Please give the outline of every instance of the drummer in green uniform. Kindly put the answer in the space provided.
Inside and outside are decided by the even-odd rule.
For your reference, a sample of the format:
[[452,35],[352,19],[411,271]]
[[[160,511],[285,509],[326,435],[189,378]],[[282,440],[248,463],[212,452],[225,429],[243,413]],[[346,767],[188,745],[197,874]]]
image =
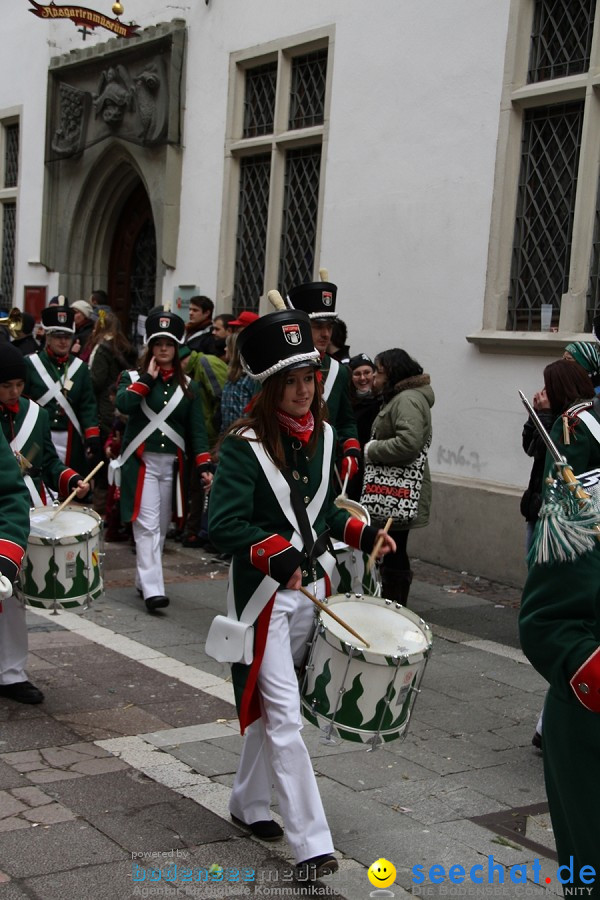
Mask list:
[[[361,452],[354,412],[352,406],[350,392],[350,372],[347,366],[341,364],[326,353],[331,340],[333,324],[337,317],[336,307],[337,285],[326,280],[301,284],[294,287],[288,293],[287,304],[290,308],[301,310],[309,316],[314,344],[319,353],[320,361],[320,376],[322,380],[323,398],[327,407],[326,419],[336,431],[338,446],[338,456],[341,456],[340,476],[343,483],[347,474],[349,481],[358,473]],[[326,277],[325,269],[320,272]]]
[[320,383],[314,373],[320,362],[307,314],[293,310],[284,310],[266,315],[246,328],[237,339],[245,372],[262,385],[246,417],[237,421],[223,439],[209,505],[209,532],[211,541],[222,551],[232,555],[228,594],[228,615],[254,624],[254,658],[250,664],[234,663],[232,671],[241,729],[246,736],[232,791],[229,809],[235,822],[263,840],[278,840],[283,832],[270,815],[271,787],[274,782],[288,842],[297,860],[299,878],[310,879],[335,871],[338,865],[310,759],[301,736],[300,703],[295,665],[301,665],[314,625],[314,607],[300,589],[305,584],[321,599],[329,592],[329,577],[336,562],[329,550],[329,534],[369,553],[381,534],[383,554],[396,548],[393,539],[334,506],[331,482],[335,435],[330,425],[324,422]]
[[[19,350],[8,344],[3,347],[0,359],[0,427],[19,465],[19,488],[22,483],[28,491],[28,507],[40,507],[46,504],[46,485],[63,498],[76,489],[78,499],[83,499],[89,491],[89,484],[83,484],[81,475],[61,462],[52,443],[48,413],[35,402],[22,397],[26,373],[25,359]],[[0,660],[0,695],[24,703],[40,703],[43,699],[43,693],[26,679],[25,669],[28,647],[25,607],[12,595],[6,602],[1,621]]]

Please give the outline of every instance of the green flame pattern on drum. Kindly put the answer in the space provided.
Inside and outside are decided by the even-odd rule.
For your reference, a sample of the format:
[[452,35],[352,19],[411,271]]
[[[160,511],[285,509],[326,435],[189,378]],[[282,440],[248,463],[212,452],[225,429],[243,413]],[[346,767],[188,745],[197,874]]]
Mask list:
[[[77,552],[74,562],[74,574],[69,578],[62,572],[65,584],[61,580],[61,572],[52,555],[47,561],[47,569],[43,572],[34,565],[34,561],[28,553],[25,558],[20,577],[20,590],[32,607],[48,608],[50,602],[55,600],[64,608],[78,607],[88,595],[95,599],[102,591],[99,565],[92,556],[90,569],[91,578],[88,579],[87,564],[81,553]],[[38,582],[43,575],[43,584]],[[39,580],[34,579],[37,573]]]

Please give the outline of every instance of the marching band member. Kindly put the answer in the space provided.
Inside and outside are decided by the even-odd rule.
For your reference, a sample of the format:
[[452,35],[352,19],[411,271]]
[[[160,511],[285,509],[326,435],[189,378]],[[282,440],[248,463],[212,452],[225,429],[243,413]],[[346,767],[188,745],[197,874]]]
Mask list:
[[[78,498],[82,499],[89,492],[89,484],[83,484],[78,473],[63,464],[57,455],[51,437],[48,413],[36,403],[21,396],[24,388],[26,371],[25,359],[17,349],[9,345],[3,349],[0,359],[0,425],[18,463],[21,475],[29,494],[29,505],[36,508],[45,505],[46,497],[44,482],[57,494],[66,496],[76,489]],[[25,670],[28,648],[25,606],[12,596],[6,603],[2,619],[3,646],[0,655],[0,684],[6,687],[2,694],[20,702],[38,703],[43,700],[42,692],[26,680]]]
[[[309,315],[314,345],[320,354],[320,370],[323,383],[323,399],[327,405],[327,421],[335,428],[342,458],[340,473],[343,482],[347,473],[350,481],[358,472],[361,452],[355,418],[350,396],[350,374],[348,369],[326,353],[331,340],[334,322],[337,318],[336,307],[337,286],[329,281],[324,281],[302,284],[290,289],[286,304],[291,308],[301,310]],[[324,269],[320,271],[326,277]]]
[[136,371],[125,371],[120,375],[116,403],[118,410],[128,416],[121,456],[111,464],[111,470],[120,469],[121,511],[123,521],[132,521],[136,550],[136,588],[143,595],[148,612],[154,612],[169,605],[169,599],[165,594],[161,556],[167,531],[172,515],[172,493],[174,469],[178,469],[176,496],[178,521],[183,519],[184,502],[182,490],[185,452],[191,452],[204,484],[209,486],[212,476],[209,471],[210,459],[198,387],[183,372],[177,349],[184,339],[185,324],[179,316],[164,311],[149,314],[146,321],[147,351],[141,363],[141,374]]
[[11,668],[9,661],[14,657],[13,634],[10,625],[14,618],[14,608],[20,605],[13,596],[13,584],[17,577],[26,547],[29,531],[29,494],[20,473],[18,464],[4,436],[0,434],[0,631],[0,696],[28,703],[39,703],[43,698],[42,693],[23,677],[24,673]]
[[70,466],[85,474],[93,467],[89,463],[101,458],[102,449],[99,433],[97,408],[88,366],[69,353],[74,331],[74,311],[65,305],[53,305],[42,310],[42,318],[46,339],[44,350],[26,358],[27,369],[25,395],[47,409],[49,414],[52,438],[58,454],[65,465]]
[[[381,533],[334,506],[331,481],[334,452],[334,431],[324,420],[320,386],[315,373],[320,363],[307,314],[287,309],[261,317],[237,337],[243,368],[261,385],[247,417],[234,424],[222,441],[209,507],[209,537],[220,550],[232,555],[227,605],[238,617],[245,611],[245,621],[254,621],[254,657],[251,664],[233,663],[232,672],[241,730],[246,736],[230,799],[230,811],[234,821],[264,840],[279,840],[283,831],[270,816],[271,784],[275,786],[288,840],[297,860],[299,878],[312,879],[337,870],[332,841],[308,752],[301,738],[300,702],[295,667],[302,662],[314,624],[314,605],[298,590],[304,583],[323,599],[335,561],[328,549],[329,534],[367,552]],[[382,553],[395,549],[394,540],[385,534]]]

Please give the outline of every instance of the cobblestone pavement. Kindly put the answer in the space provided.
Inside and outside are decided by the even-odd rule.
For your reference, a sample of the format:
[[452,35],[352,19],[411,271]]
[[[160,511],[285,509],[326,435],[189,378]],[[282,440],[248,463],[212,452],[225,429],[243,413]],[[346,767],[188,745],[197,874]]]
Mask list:
[[[326,744],[317,728],[307,724],[304,731],[335,842],[341,871],[311,887],[291,881],[291,858],[287,843],[263,844],[230,822],[227,799],[241,748],[228,669],[205,656],[203,642],[212,616],[223,608],[227,565],[213,556],[169,542],[164,569],[172,604],[163,616],[148,616],[133,588],[133,555],[128,545],[107,545],[104,596],[85,614],[30,612],[30,678],[45,691],[45,703],[31,708],[0,699],[0,900],[72,898],[78,900],[147,896],[244,897],[324,896],[357,900],[375,895],[366,869],[381,856],[396,867],[395,881],[375,896],[459,896],[543,897],[559,895],[540,756],[529,744],[546,686],[519,653],[516,629],[518,590],[416,561],[411,607],[433,626],[434,646],[405,740],[392,742],[372,753],[356,743]],[[463,867],[462,884],[449,881],[451,866]],[[433,883],[443,870],[444,882]]]

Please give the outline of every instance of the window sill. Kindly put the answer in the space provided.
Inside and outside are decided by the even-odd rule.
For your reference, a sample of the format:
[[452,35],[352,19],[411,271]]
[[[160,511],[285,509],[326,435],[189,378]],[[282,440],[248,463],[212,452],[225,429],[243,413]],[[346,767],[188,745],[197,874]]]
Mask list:
[[496,330],[483,330],[465,336],[468,342],[476,345],[481,352],[500,354],[545,356],[554,355],[559,351],[563,351],[567,344],[576,341],[595,341],[595,336],[591,333],[553,332],[528,332],[518,331],[512,332]]

